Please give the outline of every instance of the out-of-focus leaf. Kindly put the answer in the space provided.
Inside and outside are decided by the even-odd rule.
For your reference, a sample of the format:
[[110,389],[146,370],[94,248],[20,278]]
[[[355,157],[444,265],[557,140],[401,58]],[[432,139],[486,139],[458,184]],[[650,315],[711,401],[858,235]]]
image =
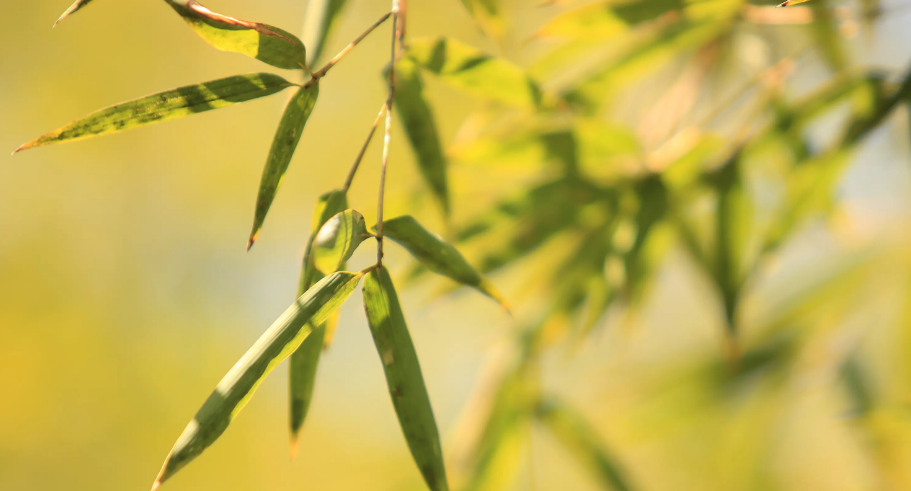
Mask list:
[[[838,21],[835,16],[834,7],[829,0],[815,0],[810,7],[813,12],[813,21],[810,26],[817,46],[833,73],[837,73],[848,67],[848,54],[842,41],[842,37],[839,31]],[[794,5],[793,1],[788,5]]]
[[544,37],[551,37],[555,36],[572,38],[589,37],[600,39],[607,39],[626,32],[640,24],[654,20],[670,12],[681,10],[685,5],[684,0],[654,0],[619,3],[612,0],[582,6],[558,16],[538,30],[537,36]]
[[287,105],[274,138],[263,173],[258,194],[253,225],[247,247],[248,251],[257,239],[268,211],[274,199],[283,176],[287,170],[307,122],[315,106],[319,93],[319,82],[309,86],[304,86],[294,95]]
[[369,272],[365,279],[363,288],[365,309],[377,351],[383,364],[390,395],[409,449],[428,487],[433,491],[449,491],[438,431],[430,401],[424,382],[418,359],[393,283],[386,269],[382,267]]
[[397,110],[416,158],[421,174],[441,206],[446,216],[450,210],[447,171],[447,165],[431,108],[423,95],[423,85],[420,74],[410,60],[402,59],[396,66],[395,84],[396,82],[395,101]]
[[492,283],[476,271],[467,261],[457,249],[423,227],[417,220],[410,216],[401,216],[383,222],[383,228],[384,236],[390,238],[404,247],[428,269],[465,285],[476,289],[505,306],[505,302],[502,296]]
[[348,209],[333,216],[320,228],[313,241],[313,248],[311,252],[312,263],[318,271],[325,273],[333,271],[341,267],[351,256],[364,239],[369,236],[363,215],[355,210]]
[[94,0],[76,0],[56,21],[54,24],[54,27],[69,16],[85,7]]
[[422,38],[411,42],[408,47],[408,56],[418,64],[421,68],[437,75],[445,82],[476,96],[512,106],[533,108],[540,105],[542,94],[536,82],[530,79],[522,69],[504,60],[487,55],[474,48],[448,38]]
[[479,26],[487,35],[495,39],[501,38],[504,33],[505,28],[501,10],[501,0],[460,0]]
[[811,1],[812,0],[786,0],[778,5],[778,7],[785,7],[792,6],[804,3]]
[[182,17],[193,30],[209,44],[219,50],[244,54],[276,67],[284,69],[299,69],[306,62],[306,50],[303,43],[294,35],[278,28],[260,23],[242,20],[216,13],[203,6],[194,0],[166,0],[169,5]]
[[853,355],[845,359],[840,368],[840,377],[851,403],[851,414],[855,416],[862,417],[868,414],[874,406],[874,398],[873,391],[861,364],[857,357]]
[[635,489],[620,464],[597,438],[597,434],[583,418],[564,404],[552,398],[548,398],[540,402],[536,409],[536,416],[565,447],[573,454],[599,479],[603,482],[608,489],[613,489],[617,491],[631,491]]
[[308,66],[312,66],[319,62],[324,47],[339,19],[342,11],[347,4],[347,0],[310,0],[307,5],[305,20],[302,37],[304,45],[307,46],[308,52],[306,57]]
[[44,135],[19,147],[16,152],[28,149],[62,142],[73,141],[119,132],[138,127],[187,116],[271,95],[294,85],[281,77],[266,73],[235,76],[195,85],[177,88],[108,107],[95,112]]
[[[312,333],[303,340],[300,347],[291,354],[289,361],[289,413],[292,456],[296,455],[299,434],[307,415],[313,396],[319,361],[326,342],[331,338],[329,332],[337,323],[337,311],[323,323],[317,326],[311,325]],[[301,270],[298,289],[298,296],[303,295],[307,290],[324,277],[309,261],[314,238],[319,230],[331,217],[347,208],[347,193],[343,190],[335,190],[321,196],[314,209],[311,225],[311,232],[306,249]]]
[[337,272],[323,279],[306,292],[274,322],[223,378],[178,439],[168,456],[153,486],[153,490],[198,456],[220,436],[249,399],[262,381],[279,363],[292,353],[311,332],[310,326],[320,324],[346,300],[362,277],[364,273]]

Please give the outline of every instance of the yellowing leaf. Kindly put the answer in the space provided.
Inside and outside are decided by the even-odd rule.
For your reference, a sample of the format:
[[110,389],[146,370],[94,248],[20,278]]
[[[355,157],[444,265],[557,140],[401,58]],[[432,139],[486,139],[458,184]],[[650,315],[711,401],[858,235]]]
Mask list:
[[536,82],[530,79],[522,69],[504,60],[487,55],[474,48],[448,38],[423,38],[411,42],[408,47],[408,56],[423,69],[438,75],[445,82],[476,96],[512,106],[533,108],[541,103],[541,91]]
[[56,21],[54,24],[54,27],[64,19],[88,5],[92,0],[76,0]]
[[273,143],[263,173],[257,199],[254,221],[247,248],[249,250],[257,239],[269,209],[274,199],[281,181],[290,163],[303,132],[305,126],[314,108],[319,94],[319,82],[309,86],[304,86],[296,93],[288,103],[274,138]]
[[363,240],[369,236],[363,215],[355,210],[346,210],[331,217],[320,229],[313,240],[312,263],[319,272],[331,272],[341,267],[351,256]]
[[199,36],[216,49],[243,54],[257,59],[272,66],[285,69],[299,69],[306,61],[306,50],[303,43],[294,35],[275,27],[260,23],[238,19],[213,12],[194,0],[165,0],[176,11]]
[[489,36],[495,39],[502,38],[505,29],[500,0],[462,0],[463,4],[480,28]]
[[295,85],[276,75],[265,73],[240,75],[195,85],[170,90],[119,104],[97,111],[23,145],[16,150],[16,152],[36,147],[115,133],[134,128],[191,115],[270,95]]

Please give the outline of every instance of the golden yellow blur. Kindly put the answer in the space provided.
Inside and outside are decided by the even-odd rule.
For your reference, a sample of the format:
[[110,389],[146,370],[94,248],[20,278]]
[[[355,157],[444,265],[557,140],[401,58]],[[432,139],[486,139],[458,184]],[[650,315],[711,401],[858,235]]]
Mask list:
[[[388,24],[367,38],[321,82],[320,98],[255,247],[245,252],[262,167],[289,92],[125,133],[0,156],[0,491],[147,491],[174,441],[224,374],[293,299],[313,205],[319,195],[341,185],[386,95],[381,70],[388,63]],[[540,361],[540,385],[574,404],[639,491],[901,491],[911,489],[911,135],[907,104],[861,145],[841,179],[837,203],[826,218],[808,222],[766,269],[741,307],[743,345],[785,347],[737,359],[724,340],[724,315],[708,286],[680,247],[671,245],[638,309],[614,309],[583,341],[565,342],[566,319],[554,318],[542,329],[555,345]],[[0,150],[8,150],[99,108],[166,89],[243,73],[280,71],[251,59],[210,49],[160,0],[99,0],[51,28],[70,0],[3,1],[0,37]],[[278,367],[219,441],[161,489],[174,490],[424,490],[396,419],[359,297],[344,305],[332,346],[323,356],[313,405],[303,428],[297,460],[288,460],[287,369]],[[532,258],[492,279],[520,313],[514,320],[493,301],[465,288],[440,297],[449,284],[421,281],[399,291],[438,421],[451,480],[458,488],[463,457],[490,397],[489,374],[511,361],[514,332],[546,287],[522,284],[523,273],[543,267]],[[410,0],[409,36],[446,35],[544,72],[546,48],[529,41],[536,29],[570,2],[508,1],[509,31],[501,46],[485,38],[458,0]],[[523,428],[497,466],[506,476],[490,489],[545,491],[604,489],[600,482],[540,424]],[[880,65],[889,73],[903,73],[911,57],[910,11],[899,8],[878,20],[873,32],[850,32],[850,15],[867,2],[853,1],[833,12],[846,18],[844,36],[857,65]],[[492,168],[464,163],[464,157],[451,168],[454,222],[463,221],[508,189],[519,189],[539,167],[522,162]],[[412,214],[439,231],[446,229],[398,124],[394,128],[385,216]],[[209,0],[211,9],[300,32],[307,0]],[[471,130],[463,121],[480,103],[431,79],[426,87],[444,144],[452,144]],[[381,137],[376,137],[352,186],[348,201],[372,222],[376,217]],[[352,0],[325,53],[335,53],[389,9],[388,0]],[[637,132],[648,146],[677,130],[663,127],[667,114],[637,115]],[[414,262],[403,249],[389,244],[388,265],[404,279]],[[642,91],[698,74],[683,69],[652,76]],[[815,66],[786,82],[804,93],[825,69]],[[743,35],[738,53],[765,57],[756,36]],[[373,242],[366,242],[352,259],[352,270],[373,262]],[[575,245],[552,240],[540,252],[562,257]],[[813,129],[823,139],[836,130],[824,122]],[[662,168],[659,149],[650,147],[653,168]],[[853,377],[860,377],[864,398],[851,391]],[[777,39],[788,46],[792,35],[783,31]]]

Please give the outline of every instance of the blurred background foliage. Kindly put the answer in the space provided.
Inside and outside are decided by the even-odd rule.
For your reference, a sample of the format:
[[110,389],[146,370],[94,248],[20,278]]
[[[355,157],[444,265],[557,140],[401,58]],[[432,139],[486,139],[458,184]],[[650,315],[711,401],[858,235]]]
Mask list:
[[[423,76],[448,160],[452,216],[445,220],[417,170],[400,125],[394,131],[387,217],[409,213],[459,241],[463,251],[500,286],[515,309],[511,318],[489,300],[422,274],[401,249],[389,246],[389,265],[412,285],[402,296],[443,438],[451,479],[456,489],[893,490],[911,489],[911,270],[908,64],[911,57],[907,2],[821,0],[785,9],[733,0],[605,2],[533,1],[472,2],[477,24],[459,1],[410,1],[408,37],[445,36],[521,66],[542,88],[541,106],[513,106],[453,88],[444,76]],[[3,157],[0,182],[0,489],[145,489],[183,425],[215,383],[292,299],[315,197],[341,183],[386,92],[380,73],[388,60],[386,37],[374,34],[322,82],[321,97],[261,239],[249,255],[244,248],[258,178],[283,102],[275,98],[101,139]],[[4,4],[8,23],[0,35],[0,148],[10,148],[99,107],[160,90],[263,68],[256,61],[210,50],[159,2],[102,2],[52,31],[49,26],[66,5],[47,0]],[[287,463],[286,373],[277,371],[217,445],[169,485],[171,489],[423,489],[394,417],[358,300],[345,305],[334,343],[324,359],[297,461]],[[210,0],[212,9],[297,31],[303,22],[306,1]],[[326,50],[334,53],[389,8],[387,0],[351,0]],[[352,206],[374,217],[380,145],[373,145],[349,196]],[[372,262],[372,250],[363,249],[351,261],[360,268]]]

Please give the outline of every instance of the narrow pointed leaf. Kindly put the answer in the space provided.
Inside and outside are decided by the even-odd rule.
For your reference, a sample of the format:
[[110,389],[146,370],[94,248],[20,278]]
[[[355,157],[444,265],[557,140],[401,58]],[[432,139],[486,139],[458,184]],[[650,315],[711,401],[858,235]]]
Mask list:
[[487,55],[472,47],[448,38],[425,38],[412,41],[408,49],[408,55],[423,69],[438,75],[443,81],[472,95],[512,106],[534,108],[540,104],[542,96],[541,90],[536,82],[529,78],[523,70],[507,61]]
[[54,27],[69,16],[85,7],[94,0],[76,0],[56,21],[54,24]]
[[586,5],[569,11],[556,17],[537,31],[536,35],[542,37],[591,38],[606,39],[614,37],[629,31],[644,23],[653,21],[671,12],[682,10],[685,6],[686,2],[682,0],[650,0],[652,1],[618,3],[613,1],[601,2]]
[[504,21],[501,10],[501,0],[462,0],[463,4],[480,28],[490,37],[495,39],[499,39],[503,36],[505,28]]
[[384,236],[390,238],[404,247],[423,265],[430,270],[478,290],[505,306],[505,302],[502,296],[489,280],[477,272],[467,261],[457,249],[426,229],[414,218],[406,215],[388,220],[383,223]]
[[443,459],[439,434],[415,349],[393,284],[387,270],[382,267],[367,273],[363,287],[365,310],[376,347],[383,365],[391,398],[404,435],[414,460],[431,491],[449,491]]
[[92,137],[115,133],[147,125],[179,118],[271,95],[294,85],[281,77],[266,73],[257,73],[230,77],[200,84],[173,89],[115,105],[99,110],[23,145],[17,151],[58,143],[80,140]]
[[423,94],[423,84],[420,75],[411,61],[403,58],[396,66],[396,85],[395,98],[396,108],[401,119],[407,136],[416,157],[420,172],[447,216],[450,209],[446,160],[444,156],[433,113]]
[[537,409],[537,416],[561,443],[591,470],[594,475],[606,484],[607,488],[619,491],[631,491],[635,489],[631,485],[621,466],[609,453],[596,436],[596,432],[577,414],[564,405],[552,400],[548,400],[540,404]]
[[319,83],[303,87],[291,98],[287,105],[274,138],[272,145],[263,173],[257,199],[254,221],[248,245],[248,250],[257,239],[268,211],[274,199],[281,181],[290,163],[303,132],[305,126],[315,106],[319,93]]
[[305,16],[305,22],[302,36],[304,44],[308,47],[307,60],[308,67],[318,63],[325,45],[340,17],[342,11],[347,3],[347,0],[309,0]]
[[364,273],[337,272],[321,280],[304,294],[275,321],[233,367],[217,386],[178,439],[168,456],[154,485],[153,490],[199,455],[221,435],[252,395],[258,386],[274,367],[292,353],[311,332],[310,326],[324,322],[351,294]]
[[331,217],[320,229],[313,240],[312,258],[313,264],[317,270],[323,272],[336,270],[348,260],[363,240],[369,236],[363,215],[355,210],[346,210]]
[[[310,325],[313,331],[290,357],[289,362],[289,412],[291,436],[291,450],[292,456],[296,454],[298,437],[308,412],[313,396],[319,361],[330,329],[334,329],[337,322],[337,312],[331,315],[325,322],[317,326]],[[311,233],[303,260],[298,289],[298,296],[303,294],[324,276],[310,264],[310,258],[313,240],[320,228],[335,214],[347,209],[347,194],[342,189],[323,194],[315,207],[311,224]]]
[[182,17],[193,30],[209,44],[219,50],[244,54],[276,67],[286,69],[298,69],[306,62],[306,50],[303,43],[294,35],[275,27],[260,23],[238,19],[213,12],[194,0],[166,0],[171,7]]

